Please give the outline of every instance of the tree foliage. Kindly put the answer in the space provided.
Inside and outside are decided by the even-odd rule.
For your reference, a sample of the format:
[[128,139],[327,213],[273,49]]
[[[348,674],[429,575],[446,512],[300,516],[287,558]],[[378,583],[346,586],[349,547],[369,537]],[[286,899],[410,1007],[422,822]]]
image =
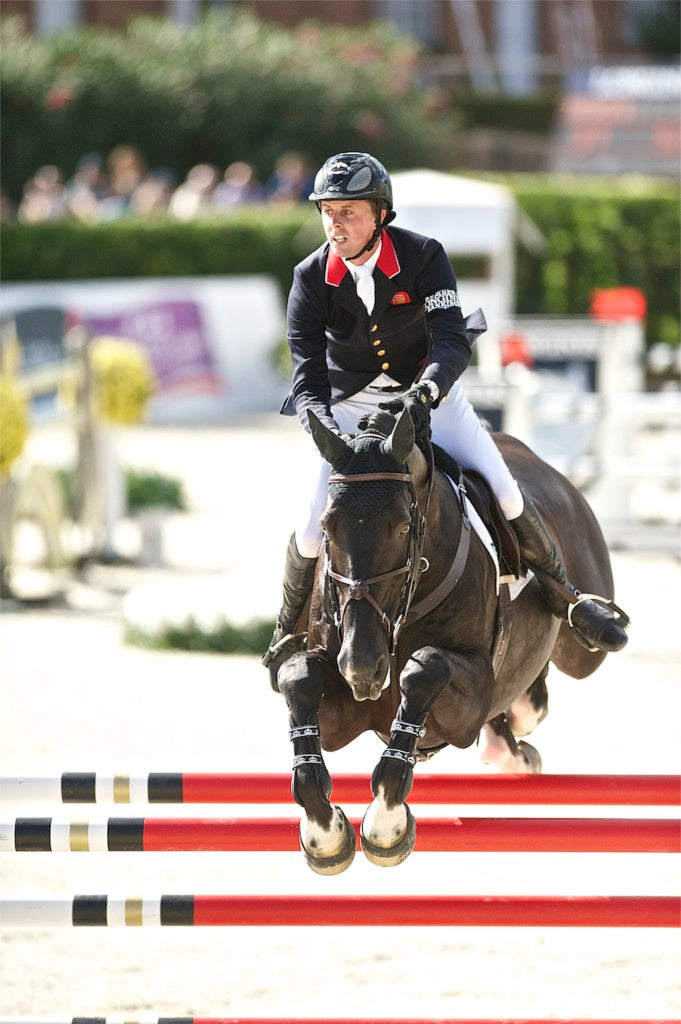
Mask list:
[[68,176],[86,152],[106,153],[121,142],[138,146],[152,167],[169,167],[181,178],[196,162],[211,162],[223,168],[235,160],[247,160],[264,176],[270,173],[278,156],[289,150],[305,151],[314,166],[338,150],[377,150],[389,166],[448,166],[452,158],[455,125],[450,115],[434,109],[429,91],[416,83],[417,46],[386,23],[377,22],[353,31],[306,22],[293,30],[258,21],[246,11],[214,12],[192,28],[152,19],[134,19],[123,34],[83,27],[46,38],[27,35],[16,19],[6,19],[2,28],[1,126],[5,185],[16,199],[24,182],[41,164],[57,164]]

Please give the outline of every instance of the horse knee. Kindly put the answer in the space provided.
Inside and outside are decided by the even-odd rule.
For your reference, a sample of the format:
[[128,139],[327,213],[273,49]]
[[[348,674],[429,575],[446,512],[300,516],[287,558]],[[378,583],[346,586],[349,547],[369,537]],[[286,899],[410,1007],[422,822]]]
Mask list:
[[450,671],[450,659],[447,652],[439,648],[427,646],[414,651],[406,663],[400,677],[400,682],[403,693],[418,687],[423,687],[429,690],[446,684]]
[[313,658],[305,652],[300,652],[291,656],[280,668],[277,679],[279,689],[294,717],[298,720],[294,707],[301,709],[305,707],[308,711],[318,707],[324,688],[324,677],[322,665],[317,659]]

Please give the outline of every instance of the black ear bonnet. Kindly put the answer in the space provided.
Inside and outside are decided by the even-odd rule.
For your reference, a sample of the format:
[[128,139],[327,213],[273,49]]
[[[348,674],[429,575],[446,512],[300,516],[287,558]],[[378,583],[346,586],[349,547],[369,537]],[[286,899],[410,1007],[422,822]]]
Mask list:
[[[365,481],[329,483],[329,498],[333,504],[352,514],[353,518],[364,519],[372,518],[382,512],[393,499],[405,486],[404,482],[392,480]],[[387,437],[375,427],[369,431],[358,436],[348,443],[353,452],[343,470],[344,475],[353,475],[367,473],[398,472],[405,467],[398,467],[394,459],[383,451],[382,446]],[[364,429],[366,421],[360,421],[359,428]]]

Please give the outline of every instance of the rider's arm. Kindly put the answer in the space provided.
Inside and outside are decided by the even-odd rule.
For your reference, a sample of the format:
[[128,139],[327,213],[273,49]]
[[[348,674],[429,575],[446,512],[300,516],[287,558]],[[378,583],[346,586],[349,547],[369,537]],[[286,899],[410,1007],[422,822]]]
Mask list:
[[467,337],[455,275],[448,257],[440,244],[429,240],[429,247],[434,249],[420,273],[417,281],[419,296],[423,301],[430,340],[428,360],[421,377],[437,384],[441,398],[445,396],[467,367],[471,357],[471,348]]
[[326,426],[334,430],[338,429],[330,410],[331,389],[326,358],[325,314],[321,298],[316,293],[305,271],[300,266],[295,268],[293,282],[288,301],[287,314],[287,338],[291,354],[293,375],[291,398],[298,416],[307,431],[308,427],[307,413],[310,408]]

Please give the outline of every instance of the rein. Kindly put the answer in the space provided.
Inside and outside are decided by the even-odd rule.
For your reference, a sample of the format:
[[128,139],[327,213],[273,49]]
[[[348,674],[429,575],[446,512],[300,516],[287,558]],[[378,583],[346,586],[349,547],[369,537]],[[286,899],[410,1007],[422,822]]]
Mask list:
[[[432,448],[428,444],[428,465],[429,479],[425,510],[420,512],[412,474],[383,472],[354,474],[334,474],[329,477],[329,483],[351,483],[384,480],[400,481],[406,484],[411,494],[409,545],[406,564],[398,568],[367,579],[351,579],[336,572],[331,565],[328,537],[325,538],[326,558],[326,572],[332,584],[329,588],[335,623],[340,635],[345,612],[351,600],[367,600],[377,613],[390,641],[390,656],[395,657],[399,635],[408,615],[421,574],[429,568],[428,560],[422,554],[425,541],[425,528],[433,481],[433,465]],[[383,611],[368,589],[372,585],[401,575],[406,577],[400,597],[400,604],[394,621]],[[333,584],[348,587],[344,602],[339,598],[338,587]]]

